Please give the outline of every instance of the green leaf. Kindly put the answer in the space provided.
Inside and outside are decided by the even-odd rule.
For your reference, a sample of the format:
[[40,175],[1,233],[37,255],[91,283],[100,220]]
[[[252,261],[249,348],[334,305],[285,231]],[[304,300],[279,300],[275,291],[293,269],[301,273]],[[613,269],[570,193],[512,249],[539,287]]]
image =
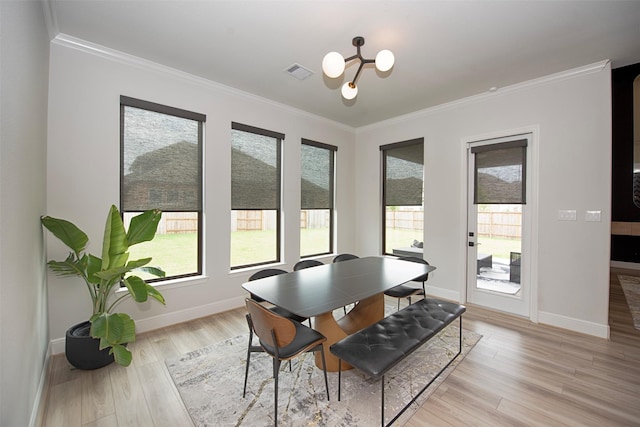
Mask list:
[[152,285],[146,284],[147,289],[147,293],[152,297],[164,305],[166,305],[165,300],[162,294],[154,287]]
[[122,366],[129,366],[132,360],[132,353],[123,345],[114,345],[110,351],[110,353],[114,355],[115,362]]
[[142,302],[146,301],[148,297],[148,293],[147,289],[146,284],[140,277],[136,276],[128,276],[124,281],[124,283],[127,288],[136,302]]
[[157,210],[148,210],[132,218],[130,224],[127,234],[127,238],[129,247],[142,242],[151,241],[154,237],[156,233],[158,224],[162,215],[162,211],[155,209]]
[[135,323],[127,314],[121,313],[103,313],[92,316],[91,321],[91,336],[104,340],[111,346],[118,344],[122,344],[135,341]]
[[84,264],[82,260],[78,260],[73,253],[69,253],[69,255],[65,261],[58,261],[50,260],[47,264],[51,270],[55,273],[60,276],[79,276],[84,277]]
[[123,222],[119,212],[116,206],[112,205],[108,214],[105,226],[103,239],[102,258],[103,263],[102,268],[104,270],[114,267],[121,258],[119,256],[128,250],[128,244]]
[[112,280],[113,278],[120,277],[124,274],[139,268],[139,266],[142,266],[151,261],[151,258],[144,258],[146,259],[136,260],[132,261],[125,265],[121,265],[115,266],[110,269],[100,271],[94,274],[98,277],[104,280]]
[[136,270],[151,274],[157,277],[165,277],[166,274],[165,271],[158,267],[148,266],[144,267],[136,268]]
[[71,222],[61,219],[55,218],[48,216],[42,216],[41,221],[42,225],[46,228],[56,237],[79,256],[82,251],[84,251],[89,240],[86,234]]
[[94,255],[89,254],[88,256],[85,255],[87,264],[86,269],[87,279],[90,283],[94,284],[98,284],[100,282],[100,278],[96,276],[96,273],[100,271],[102,264],[102,260]]

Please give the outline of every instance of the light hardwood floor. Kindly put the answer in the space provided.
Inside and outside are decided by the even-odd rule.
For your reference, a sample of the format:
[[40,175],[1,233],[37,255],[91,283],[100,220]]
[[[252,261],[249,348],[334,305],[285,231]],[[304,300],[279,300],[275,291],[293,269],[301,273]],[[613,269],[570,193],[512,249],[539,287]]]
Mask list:
[[[523,319],[470,306],[464,317],[464,327],[482,334],[483,338],[409,421],[407,427],[428,426],[640,426],[640,331],[634,329],[622,289],[617,280],[617,273],[640,276],[639,271],[613,269],[611,274],[610,307],[611,340],[599,339],[551,327],[533,324]],[[139,335],[138,340],[133,347],[135,362],[127,369],[113,365],[94,371],[71,370],[64,357],[56,356],[52,361],[43,426],[52,427],[95,426],[105,427],[116,426],[162,426],[179,427],[193,425],[163,363],[166,358],[184,353],[236,335],[247,333],[243,308]]]

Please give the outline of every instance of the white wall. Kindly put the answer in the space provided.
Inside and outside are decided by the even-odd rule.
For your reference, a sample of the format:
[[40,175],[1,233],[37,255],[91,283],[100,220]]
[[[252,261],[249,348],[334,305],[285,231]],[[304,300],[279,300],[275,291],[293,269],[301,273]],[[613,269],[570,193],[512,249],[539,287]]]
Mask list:
[[45,174],[48,66],[49,46],[41,2],[11,2],[1,1],[0,9],[0,237],[0,426],[27,426],[35,422],[40,398],[44,383],[49,342],[42,233],[39,219],[45,209]]
[[[244,305],[245,292],[240,287],[252,271],[229,273],[230,206],[230,130],[232,121],[285,133],[283,158],[284,184],[284,268],[289,269],[299,260],[300,139],[306,138],[338,146],[337,159],[338,251],[354,251],[353,187],[355,180],[353,172],[355,133],[353,129],[250,95],[201,79],[94,46],[77,46],[80,41],[60,36],[51,44],[51,59],[47,169],[47,214],[71,220],[87,232],[94,245],[100,245],[108,206],[119,202],[119,96],[123,95],[206,114],[205,143],[205,278],[160,287],[168,303],[164,307],[154,301],[142,305],[124,304],[118,309],[130,313],[137,321],[138,332]],[[74,323],[86,320],[92,312],[84,284],[77,280],[63,280],[50,274],[50,332],[57,352],[62,351],[64,331]],[[48,258],[64,257],[67,251],[54,239],[48,239]],[[92,246],[91,250],[99,254],[100,247]]]
[[[537,264],[534,276],[538,291],[533,318],[542,322],[604,337],[608,336],[608,316],[611,168],[611,113],[610,64],[605,62],[518,85],[359,129],[357,135],[356,205],[358,210],[357,253],[375,255],[381,251],[380,231],[380,145],[421,137],[425,140],[425,258],[438,267],[428,281],[430,293],[464,301],[466,266],[466,158],[464,141],[474,137],[525,128],[538,129],[537,169],[532,171],[538,191],[537,222],[533,226],[534,240],[538,242],[530,257]],[[559,209],[576,209],[579,217],[576,222],[558,221]],[[585,210],[602,210],[602,222],[584,222]]]

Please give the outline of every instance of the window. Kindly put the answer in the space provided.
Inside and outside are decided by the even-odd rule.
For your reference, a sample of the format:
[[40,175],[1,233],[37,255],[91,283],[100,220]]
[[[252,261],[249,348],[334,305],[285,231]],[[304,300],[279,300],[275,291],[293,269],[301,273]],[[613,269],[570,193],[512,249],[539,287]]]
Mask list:
[[423,243],[423,226],[424,218],[423,197],[424,153],[423,155],[424,145],[423,138],[385,145],[380,147],[382,153],[383,223],[383,254],[393,254],[394,249],[404,249],[403,254],[407,252],[407,248],[416,252],[416,256],[421,257]]
[[231,141],[232,154],[231,164],[231,268],[234,269],[276,262],[280,262],[281,186],[281,144],[284,139],[283,134],[233,122],[232,124]]
[[334,201],[334,171],[335,153],[337,147],[305,139],[302,139],[301,152],[301,207],[300,230],[300,256],[305,257],[331,253],[333,249]]
[[165,269],[166,277],[160,280],[202,274],[202,187],[203,179],[202,164],[204,115],[127,97],[121,96],[121,181],[120,204],[126,225],[135,214],[150,209],[161,209],[163,213],[155,240],[133,246],[130,251],[132,259],[152,256],[152,264]]

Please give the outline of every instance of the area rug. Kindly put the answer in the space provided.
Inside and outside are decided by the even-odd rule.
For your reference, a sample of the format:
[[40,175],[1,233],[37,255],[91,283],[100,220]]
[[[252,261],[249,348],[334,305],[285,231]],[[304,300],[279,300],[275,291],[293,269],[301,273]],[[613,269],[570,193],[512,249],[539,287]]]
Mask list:
[[[272,359],[264,353],[252,353],[246,399],[242,397],[248,334],[226,340],[166,361],[167,368],[195,425],[200,426],[273,426],[274,388],[272,373]],[[328,372],[330,400],[327,399],[322,371],[315,366],[313,353],[294,358],[290,372],[288,364],[283,364],[279,377],[278,426],[371,426],[380,425],[381,384],[354,370],[342,372],[342,400],[337,401],[338,373]],[[424,387],[458,350],[458,326],[453,323],[385,375],[385,422],[391,420],[412,397]],[[463,352],[395,423],[402,426],[480,339],[481,335],[463,329]]]
[[635,329],[640,330],[640,277],[636,277],[623,275],[618,275],[618,279],[623,289],[633,320]]

